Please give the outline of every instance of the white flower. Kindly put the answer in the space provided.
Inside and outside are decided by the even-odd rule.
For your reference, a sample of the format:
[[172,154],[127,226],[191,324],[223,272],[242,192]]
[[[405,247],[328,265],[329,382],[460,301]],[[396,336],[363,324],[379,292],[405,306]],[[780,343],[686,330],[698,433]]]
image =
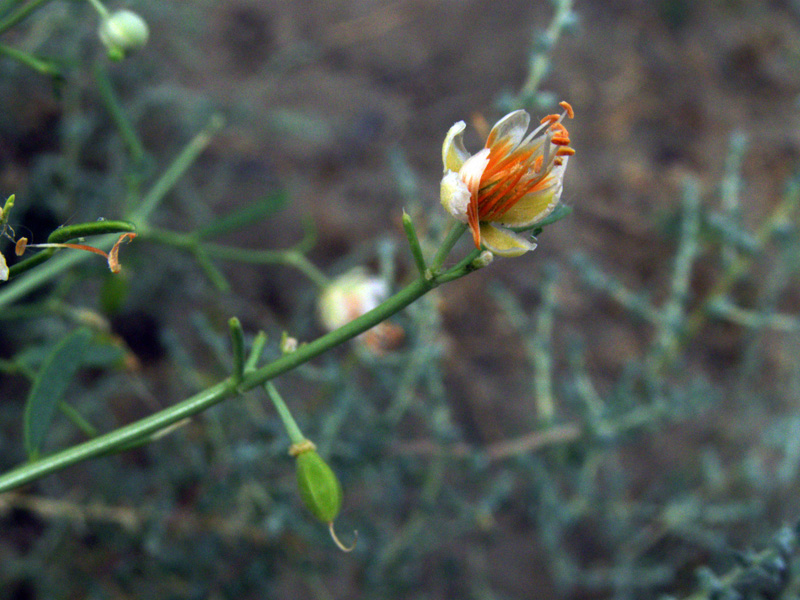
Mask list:
[[568,157],[574,154],[566,127],[562,123],[564,118],[574,116],[569,103],[562,102],[563,114],[550,115],[541,120],[540,126],[526,135],[530,119],[527,112],[518,110],[508,114],[495,124],[489,134],[484,148],[472,156],[463,145],[464,122],[460,121],[452,126],[446,135],[442,150],[444,173],[441,183],[441,204],[454,218],[469,225],[477,248],[483,247],[500,256],[517,256],[535,248],[535,244],[503,226],[519,229],[532,227],[549,215],[560,200]]

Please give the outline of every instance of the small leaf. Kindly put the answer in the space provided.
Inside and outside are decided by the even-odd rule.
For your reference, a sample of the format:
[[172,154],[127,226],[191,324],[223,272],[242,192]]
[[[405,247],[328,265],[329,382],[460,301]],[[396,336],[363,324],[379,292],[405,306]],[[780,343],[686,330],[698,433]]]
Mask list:
[[37,459],[58,404],[62,399],[70,382],[81,364],[83,356],[92,338],[92,332],[87,328],[79,328],[62,339],[44,361],[34,382],[27,400],[24,416],[24,441],[26,451],[30,459]]
[[270,194],[244,207],[216,220],[205,228],[200,229],[197,233],[200,239],[207,239],[219,236],[254,224],[263,219],[276,213],[284,207],[288,200],[287,194],[281,190]]

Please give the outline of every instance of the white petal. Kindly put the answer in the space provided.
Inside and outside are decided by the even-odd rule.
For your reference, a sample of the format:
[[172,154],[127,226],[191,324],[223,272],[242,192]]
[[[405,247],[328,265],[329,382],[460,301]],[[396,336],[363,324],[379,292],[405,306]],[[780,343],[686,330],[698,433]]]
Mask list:
[[443,206],[453,217],[462,222],[467,222],[467,211],[471,196],[470,191],[466,184],[456,172],[448,171],[442,179],[440,187],[440,198]]
[[467,186],[471,193],[477,194],[481,178],[489,162],[490,151],[487,147],[483,149],[465,161],[458,174]]
[[515,148],[524,137],[530,122],[530,116],[525,110],[517,110],[510,113],[498,121],[491,130],[487,139],[486,147],[491,147],[498,144],[505,145],[510,143],[509,150]]
[[463,144],[463,135],[466,125],[464,121],[459,121],[452,126],[448,132],[445,138],[442,149],[442,157],[445,172],[449,170],[459,172],[464,162],[471,156],[465,148]]
[[7,281],[9,274],[9,270],[4,256],[0,253],[0,281]]

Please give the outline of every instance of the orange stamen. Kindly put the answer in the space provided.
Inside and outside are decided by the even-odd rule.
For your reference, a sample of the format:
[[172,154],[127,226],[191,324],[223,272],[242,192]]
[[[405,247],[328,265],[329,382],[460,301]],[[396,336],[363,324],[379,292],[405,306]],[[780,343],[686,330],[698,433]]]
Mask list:
[[546,187],[550,184],[551,178],[547,177],[537,180],[533,180],[515,190],[514,194],[505,198],[502,204],[494,208],[489,216],[493,219],[499,219],[526,195]]
[[559,137],[554,137],[551,139],[551,143],[555,145],[562,146],[567,146],[571,143],[570,142],[569,138],[565,137],[557,136]]
[[544,117],[540,120],[540,124],[551,123],[555,123],[559,120],[560,116],[561,115],[552,114]]
[[563,101],[559,103],[560,108],[561,107],[566,111],[567,117],[571,119],[574,118],[574,111],[572,107],[568,102],[564,101]]
[[123,241],[135,239],[134,238],[138,235],[134,233],[123,233],[112,248],[107,257],[109,267],[112,273],[118,273],[121,269],[118,258],[119,248]]
[[575,150],[574,148],[562,146],[557,150],[556,155],[557,156],[570,156],[574,155],[576,151]]
[[509,193],[515,192],[515,188],[521,179],[526,174],[526,169],[520,169],[518,173],[513,177],[509,176],[505,182],[501,185],[499,184],[483,197],[478,199],[479,214],[484,220],[488,219],[496,215],[498,204],[502,205],[502,201],[507,197]]
[[543,162],[543,156],[539,155],[535,160],[534,163],[533,168],[534,166],[534,171],[538,173],[541,169]]
[[561,157],[557,156],[554,159],[554,165],[558,166],[562,166],[563,165],[563,161]]

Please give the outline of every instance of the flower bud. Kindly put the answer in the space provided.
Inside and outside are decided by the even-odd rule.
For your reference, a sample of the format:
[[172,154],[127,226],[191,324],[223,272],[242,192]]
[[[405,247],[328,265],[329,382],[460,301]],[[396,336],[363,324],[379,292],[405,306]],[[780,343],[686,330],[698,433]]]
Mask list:
[[313,515],[323,523],[332,523],[340,511],[343,495],[341,484],[333,471],[314,449],[307,449],[296,455],[298,489],[303,502]]
[[472,261],[472,266],[476,269],[480,269],[485,267],[489,265],[493,262],[494,257],[493,253],[485,249],[477,258]]
[[98,31],[101,42],[106,46],[110,58],[114,60],[121,60],[127,53],[138,49],[144,46],[148,40],[149,30],[145,21],[137,14],[128,10],[120,10],[103,19]]

